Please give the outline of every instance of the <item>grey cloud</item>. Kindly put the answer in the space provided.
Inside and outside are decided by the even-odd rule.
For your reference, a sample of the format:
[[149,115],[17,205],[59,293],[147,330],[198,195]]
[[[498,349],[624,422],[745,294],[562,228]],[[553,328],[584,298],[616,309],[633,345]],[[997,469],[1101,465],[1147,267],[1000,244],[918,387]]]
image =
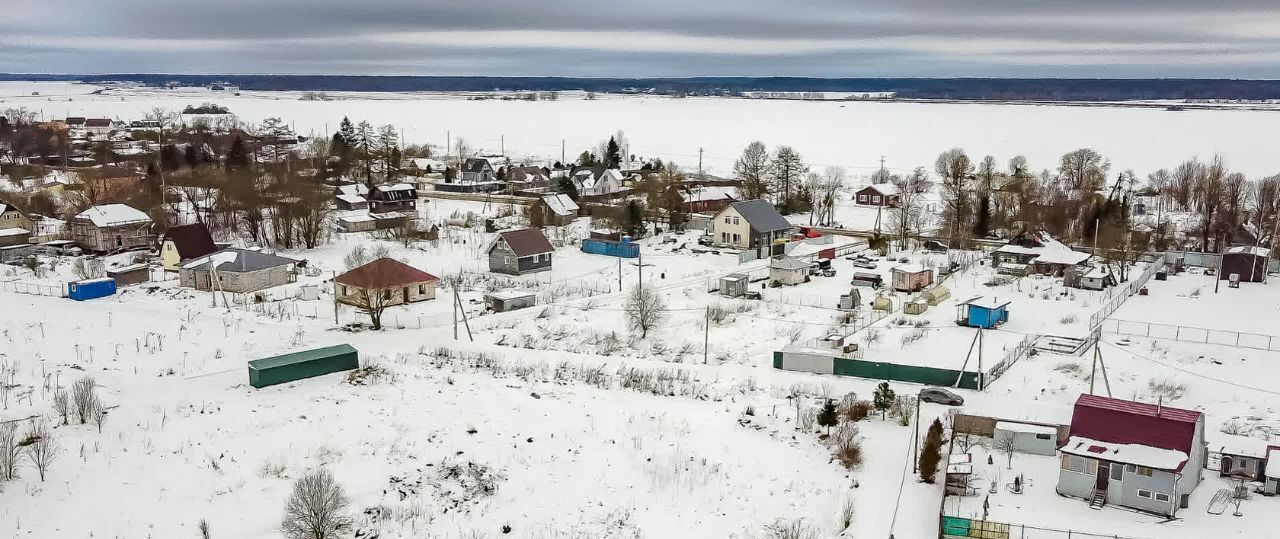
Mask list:
[[[860,76],[1181,76],[1280,77],[1280,8],[1273,1],[1243,0],[1207,5],[1189,0],[1075,0],[1068,2],[1045,0],[813,0],[802,2],[745,2],[729,0],[668,0],[620,4],[583,0],[481,0],[448,2],[412,0],[226,0],[199,3],[146,0],[7,0],[9,15],[0,22],[0,72],[172,72],[622,76],[765,75]],[[520,31],[537,31],[566,37],[523,44],[486,40]],[[386,36],[435,34],[448,31],[449,42],[429,45],[407,36],[396,41]],[[601,32],[589,39],[614,40],[623,46],[601,47],[574,32]],[[815,43],[790,52],[768,53],[798,40]],[[697,39],[727,43],[708,52]],[[626,49],[628,39],[646,39],[633,52]],[[754,51],[735,54],[732,48],[740,44]],[[669,41],[676,50],[651,46]]]

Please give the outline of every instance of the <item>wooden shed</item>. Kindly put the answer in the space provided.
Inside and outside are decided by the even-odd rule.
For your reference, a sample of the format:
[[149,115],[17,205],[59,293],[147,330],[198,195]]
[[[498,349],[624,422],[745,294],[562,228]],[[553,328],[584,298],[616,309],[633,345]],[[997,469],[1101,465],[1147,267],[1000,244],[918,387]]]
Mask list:
[[495,312],[506,312],[536,306],[536,295],[534,292],[521,290],[502,290],[489,293],[484,295],[484,301],[486,308]]
[[1261,247],[1249,246],[1238,246],[1230,249],[1222,255],[1221,268],[1219,275],[1219,280],[1230,280],[1231,275],[1238,275],[1238,282],[1264,282],[1266,279],[1271,249]]
[[358,351],[348,344],[327,347],[297,352],[255,360],[248,362],[249,385],[258,388],[359,368]]
[[144,263],[139,263],[117,268],[110,269],[106,271],[106,275],[114,279],[118,286],[125,286],[143,283],[150,281],[150,267]]
[[920,291],[934,282],[933,273],[932,269],[918,264],[909,264],[892,268],[891,273],[892,286],[894,290],[908,292]]

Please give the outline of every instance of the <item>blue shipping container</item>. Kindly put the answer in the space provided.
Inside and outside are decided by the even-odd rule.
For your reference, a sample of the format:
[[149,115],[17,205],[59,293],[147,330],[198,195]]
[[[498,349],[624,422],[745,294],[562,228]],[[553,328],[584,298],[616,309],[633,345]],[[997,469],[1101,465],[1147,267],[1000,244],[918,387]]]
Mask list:
[[115,295],[117,286],[115,280],[111,278],[100,278],[68,283],[68,297],[73,300],[82,301]]
[[640,249],[639,245],[628,241],[620,242],[607,241],[591,239],[584,239],[581,248],[583,252],[590,254],[596,254],[624,258],[635,258],[639,257]]

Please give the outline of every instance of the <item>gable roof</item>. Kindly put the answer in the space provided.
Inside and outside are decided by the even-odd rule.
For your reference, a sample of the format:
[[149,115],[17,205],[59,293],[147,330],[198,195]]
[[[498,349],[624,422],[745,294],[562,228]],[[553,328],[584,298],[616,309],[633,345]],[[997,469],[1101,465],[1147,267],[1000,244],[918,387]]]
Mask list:
[[533,228],[500,232],[500,238],[507,243],[511,250],[520,258],[553,252],[554,248],[539,229]]
[[700,186],[687,189],[680,192],[683,201],[687,203],[707,201],[724,200],[737,200],[738,187],[733,186]]
[[897,196],[899,192],[897,185],[890,183],[881,183],[879,184],[872,184],[858,191],[860,192],[870,190],[875,191],[886,196]]
[[[1070,430],[1070,436],[1119,445],[1139,445],[1180,452],[1190,455],[1196,442],[1196,427],[1202,416],[1201,412],[1087,394],[1081,394],[1075,404]],[[1184,462],[1176,468],[1181,469]]]
[[997,248],[995,252],[1022,255],[1033,255],[1031,261],[1049,264],[1077,265],[1084,262],[1090,258],[1091,254],[1071,249],[1066,245],[1055,239],[1046,232],[1023,232],[1013,238],[1007,243]]
[[0,216],[10,211],[14,211],[21,215],[26,216],[25,212],[16,206],[0,201]]
[[488,160],[484,158],[469,158],[463,162],[463,172],[479,173],[484,172],[486,168],[492,171],[492,166]]
[[217,248],[206,225],[197,223],[172,227],[165,231],[164,240],[173,242],[181,259],[187,259],[201,257],[216,252]]
[[553,213],[560,216],[576,216],[580,207],[566,194],[561,193],[552,195],[543,195],[542,200]]
[[1246,254],[1261,257],[1269,257],[1272,249],[1256,246],[1237,246],[1228,249],[1227,254]]
[[740,215],[747,220],[753,231],[765,233],[793,228],[791,223],[787,222],[779,212],[769,203],[760,199],[736,202],[730,205]]
[[285,265],[296,264],[297,260],[253,250],[237,248],[227,248],[189,262],[181,267],[185,269],[208,269],[211,264],[218,272],[237,273],[251,272]]
[[769,265],[770,269],[791,270],[800,270],[809,268],[809,264],[803,261],[790,257],[780,257],[771,261]]
[[396,260],[384,257],[358,267],[337,276],[334,280],[340,284],[367,289],[377,289],[397,287],[439,280],[437,277]]
[[549,180],[548,174],[538,167],[532,166],[513,166],[508,169],[506,175],[507,181],[514,182],[530,182],[545,181]]
[[95,227],[109,227],[137,223],[150,222],[151,218],[141,211],[124,204],[108,204],[90,207],[74,217],[90,220]]

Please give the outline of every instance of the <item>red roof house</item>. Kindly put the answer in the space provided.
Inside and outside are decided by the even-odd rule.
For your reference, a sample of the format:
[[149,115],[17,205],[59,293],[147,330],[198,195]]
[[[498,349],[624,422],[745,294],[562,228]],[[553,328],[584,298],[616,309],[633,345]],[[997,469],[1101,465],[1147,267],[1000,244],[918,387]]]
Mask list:
[[380,258],[335,277],[338,301],[345,304],[361,307],[375,300],[377,295],[382,295],[381,305],[398,305],[434,299],[436,287],[440,278],[390,258]]
[[1190,493],[1200,481],[1207,451],[1204,439],[1204,416],[1201,412],[1153,404],[1083,394],[1075,403],[1069,437],[1059,449],[1062,454],[1062,464],[1057,490],[1060,494],[1085,498],[1096,508],[1109,503],[1170,516],[1187,505]]

